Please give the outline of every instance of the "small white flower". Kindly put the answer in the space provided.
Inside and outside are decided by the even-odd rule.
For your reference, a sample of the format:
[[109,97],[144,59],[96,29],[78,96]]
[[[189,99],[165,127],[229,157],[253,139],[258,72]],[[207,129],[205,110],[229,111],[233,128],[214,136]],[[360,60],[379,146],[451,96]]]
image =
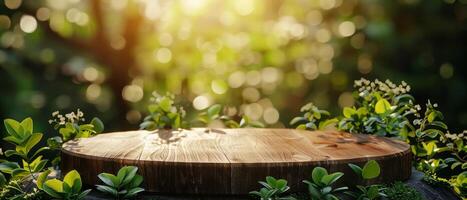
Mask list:
[[51,124],[55,121],[51,119],[47,121],[49,122],[47,123]]
[[54,117],[59,114],[59,111],[56,111],[52,113],[53,118]]
[[84,115],[84,114],[79,108],[77,111],[77,117],[83,117]]

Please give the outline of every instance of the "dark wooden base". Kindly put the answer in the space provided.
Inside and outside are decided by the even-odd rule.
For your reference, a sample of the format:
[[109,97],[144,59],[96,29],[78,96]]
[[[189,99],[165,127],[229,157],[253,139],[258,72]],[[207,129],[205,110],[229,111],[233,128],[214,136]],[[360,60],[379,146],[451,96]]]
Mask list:
[[257,182],[263,180],[268,176],[287,179],[294,190],[299,190],[305,187],[301,180],[310,179],[312,169],[317,166],[326,167],[330,172],[340,171],[345,173],[340,184],[352,185],[360,182],[357,177],[346,164],[353,163],[361,166],[369,160],[377,160],[381,167],[381,176],[372,182],[386,183],[409,178],[411,174],[411,153],[408,145],[403,142],[380,137],[334,132],[315,132],[284,129],[227,129],[215,130],[193,129],[175,132],[163,130],[158,132],[138,131],[103,134],[90,138],[85,138],[65,143],[63,147],[62,160],[62,168],[65,173],[70,170],[75,169],[79,171],[84,182],[91,185],[98,184],[97,174],[104,172],[115,173],[122,167],[126,165],[134,165],[140,168],[139,173],[144,176],[143,187],[149,192],[186,194],[245,194],[260,187]]

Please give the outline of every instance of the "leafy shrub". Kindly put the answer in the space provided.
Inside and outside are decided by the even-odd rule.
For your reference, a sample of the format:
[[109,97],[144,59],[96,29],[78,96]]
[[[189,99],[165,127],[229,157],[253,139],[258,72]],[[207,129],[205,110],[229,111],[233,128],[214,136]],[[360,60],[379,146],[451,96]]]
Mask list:
[[317,107],[312,104],[313,103],[309,103],[305,105],[299,110],[303,113],[303,116],[295,117],[295,118],[291,120],[290,125],[296,125],[297,130],[298,129],[309,130],[322,130],[328,126],[338,122],[339,121],[335,118],[330,118],[330,114],[329,112],[325,110],[321,110]]
[[43,191],[36,189],[38,188],[33,188],[32,191],[24,191],[21,180],[11,180],[0,187],[0,199],[17,200],[44,200],[49,199],[44,193]]
[[64,115],[64,116],[57,111],[52,113],[53,118],[49,120],[49,124],[54,125],[54,129],[58,130],[64,142],[77,138],[89,137],[101,133],[104,129],[104,124],[99,118],[95,117],[87,124],[82,124],[85,120],[83,112],[78,109],[76,112],[72,112]]
[[421,195],[418,191],[411,187],[401,182],[394,182],[396,183],[392,184],[384,190],[384,192],[387,196],[388,199],[393,200],[421,200],[423,199]]
[[[53,125],[53,128],[59,132],[60,136],[53,137],[48,139],[47,142],[48,148],[54,150],[60,150],[63,143],[64,142],[77,138],[85,138],[90,137],[103,132],[104,128],[104,124],[99,118],[95,117],[88,123],[82,123],[85,121],[84,114],[79,108],[76,112],[77,113],[73,112],[63,115],[58,111],[52,112],[52,119],[49,120],[49,124]],[[52,165],[57,169],[61,158],[58,154],[52,161]]]
[[359,133],[374,134],[382,136],[398,136],[401,129],[407,125],[408,117],[416,113],[414,106],[413,97],[407,93],[411,90],[410,86],[403,82],[399,85],[397,85],[388,80],[384,82],[377,80],[373,82],[365,79],[355,81],[356,92],[354,92],[356,107],[345,107],[343,110],[343,116],[340,120],[338,126],[340,130],[347,131],[353,133]]
[[72,170],[66,174],[63,181],[56,179],[45,180],[50,171],[47,171],[41,174],[39,180],[38,178],[37,184],[38,188],[42,190],[52,197],[57,199],[74,200],[79,200],[84,199],[84,197],[92,190],[90,189],[81,192],[82,185],[81,178],[79,174],[76,170]]
[[254,121],[245,115],[242,116],[240,122],[238,122],[231,118],[230,116],[222,114],[222,106],[218,104],[216,104],[211,106],[203,112],[201,112],[198,116],[198,121],[204,124],[205,125],[209,126],[212,122],[219,121],[226,127],[229,128],[248,128],[246,127],[255,128],[261,128],[265,127],[264,124],[258,121]]
[[[427,182],[443,186],[450,186],[460,197],[465,197],[466,184],[459,184],[458,178],[460,174],[466,172],[467,166],[466,162],[467,158],[467,131],[456,134],[450,132],[447,125],[443,121],[443,114],[437,108],[437,104],[432,104],[428,101],[425,112],[420,114],[421,106],[415,104],[414,98],[409,94],[410,86],[404,82],[397,85],[388,80],[384,82],[378,80],[372,81],[363,79],[355,81],[355,90],[354,94],[355,106],[343,108],[342,116],[337,117],[337,129],[343,131],[354,133],[374,134],[382,136],[395,137],[405,140],[411,147],[414,157],[416,168],[425,173]],[[322,129],[324,125],[333,124],[326,121],[333,120],[325,111],[308,104],[301,109],[306,114],[293,119],[291,124],[298,124],[297,128],[312,130]]]
[[460,196],[465,197],[467,188],[465,184],[458,184],[457,178],[467,169],[466,158],[467,160],[467,148],[465,145],[467,141],[467,131],[459,134],[450,133],[446,124],[442,121],[444,117],[441,112],[436,109],[438,105],[428,102],[423,117],[413,120],[413,128],[403,132],[403,136],[410,145],[416,161],[416,166],[418,170],[425,172],[425,180],[429,183],[442,186],[450,186]]
[[259,183],[264,187],[257,191],[253,191],[249,193],[251,194],[258,197],[262,200],[295,200],[295,198],[294,197],[285,195],[285,194],[290,188],[291,187],[287,186],[287,181],[283,179],[276,179],[273,177],[270,176],[266,177],[266,182],[260,181]]
[[150,130],[161,129],[161,128],[168,129],[172,129],[185,128],[189,127],[189,123],[184,120],[186,113],[183,107],[174,104],[175,100],[175,96],[172,94],[168,94],[164,96],[159,95],[158,93],[154,92],[151,99],[151,103],[148,107],[149,115],[145,117],[143,122],[140,125],[140,129]]
[[[356,199],[369,200],[378,199],[382,197],[386,196],[383,191],[386,189],[381,185],[370,185],[364,186],[360,185],[356,185],[356,189],[352,192],[348,192],[347,195],[348,194]],[[380,175],[380,168],[379,164],[375,161],[374,160],[370,160],[365,164],[363,168],[357,165],[353,164],[348,164],[351,169],[361,178],[365,180],[368,180],[376,178]]]
[[453,186],[454,190],[457,194],[461,194],[462,197],[466,196],[467,192],[467,172],[464,171],[456,177],[455,176],[455,180],[451,181],[451,185]]
[[[33,133],[33,121],[31,118],[27,118],[20,122],[12,119],[8,119],[4,120],[5,129],[7,130],[7,136],[3,139],[8,142],[15,146],[15,150],[6,150],[4,153],[6,157],[17,156],[21,157],[21,164],[15,162],[3,160],[0,164],[0,171],[3,173],[9,174],[12,178],[17,179],[21,178],[25,176],[30,175],[35,179],[34,173],[39,172],[43,170],[48,160],[41,158],[43,157],[39,154],[43,151],[49,149],[48,147],[42,147],[38,149],[34,152],[31,150],[41,141],[43,134],[41,133]],[[3,180],[4,176],[2,175],[1,182],[6,182],[7,179]]]
[[308,185],[308,191],[312,199],[321,200],[335,200],[339,199],[335,195],[336,193],[345,191],[349,187],[341,187],[333,189],[332,186],[336,181],[344,175],[342,172],[336,172],[329,175],[325,168],[319,167],[315,167],[312,172],[311,180],[306,180],[302,182]]
[[133,166],[125,166],[120,169],[116,176],[112,174],[106,173],[102,173],[98,175],[99,179],[107,185],[96,185],[97,189],[102,192],[109,194],[113,196],[117,199],[125,199],[133,197],[145,189],[138,187],[143,181],[143,177],[136,174],[138,169],[137,167]]

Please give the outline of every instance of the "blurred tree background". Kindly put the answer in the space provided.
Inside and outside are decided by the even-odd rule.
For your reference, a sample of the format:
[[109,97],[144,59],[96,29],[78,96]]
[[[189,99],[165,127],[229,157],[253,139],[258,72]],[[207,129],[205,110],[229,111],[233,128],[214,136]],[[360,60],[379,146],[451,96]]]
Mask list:
[[39,130],[51,133],[52,129],[47,123],[51,113],[56,110],[71,111],[81,108],[89,118],[97,115],[105,122],[107,131],[136,129],[146,111],[145,106],[155,89],[160,93],[170,92],[176,94],[189,114],[215,103],[227,105],[229,115],[243,113],[272,127],[284,127],[299,110],[300,106],[311,101],[322,108],[337,112],[344,106],[352,105],[351,91],[354,80],[361,77],[405,81],[412,86],[412,92],[421,105],[429,99],[440,104],[440,109],[446,114],[447,122],[455,131],[467,127],[467,75],[465,55],[467,51],[467,0],[396,0],[392,1],[374,0],[294,0],[287,1],[249,0],[216,1],[212,0],[187,0],[181,1],[157,0],[2,0],[0,4],[0,117],[21,119],[27,116],[34,118]]

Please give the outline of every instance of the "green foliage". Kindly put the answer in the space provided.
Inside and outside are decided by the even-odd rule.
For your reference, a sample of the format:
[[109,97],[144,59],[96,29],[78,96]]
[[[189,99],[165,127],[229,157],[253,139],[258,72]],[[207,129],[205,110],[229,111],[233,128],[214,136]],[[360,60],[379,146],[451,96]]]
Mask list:
[[[379,185],[370,185],[364,186],[360,185],[356,185],[354,191],[350,192],[345,193],[356,199],[361,200],[371,200],[386,196],[383,191],[386,189],[383,186]],[[376,178],[380,175],[380,168],[379,164],[375,161],[371,160],[366,163],[365,164],[363,168],[357,165],[353,164],[348,164],[349,167],[361,178],[365,180],[368,180]]]
[[234,126],[231,126],[231,128],[264,128],[265,126],[264,124],[258,121],[251,120],[248,116],[244,115],[243,115],[241,119],[239,124]]
[[20,122],[12,119],[8,119],[4,120],[5,129],[7,130],[7,136],[3,139],[8,142],[15,146],[15,150],[6,150],[4,154],[6,157],[17,156],[21,158],[21,164],[15,162],[3,160],[0,164],[0,171],[3,173],[10,174],[13,179],[21,178],[28,175],[32,175],[34,178],[34,173],[42,171],[46,165],[47,161],[46,159],[42,159],[41,152],[50,148],[46,147],[42,147],[33,152],[32,149],[41,141],[43,134],[41,133],[33,133],[33,122],[31,118],[27,118]]
[[[409,94],[410,86],[403,82],[399,85],[397,85],[388,80],[384,82],[376,80],[374,82],[364,79],[355,81],[356,90],[354,93],[355,106],[343,108],[342,116],[338,117],[338,130],[354,133],[374,134],[381,136],[396,137],[405,140],[411,147],[414,157],[416,168],[426,174],[426,180],[430,183],[440,183],[437,185],[449,185],[460,197],[465,197],[465,193],[462,184],[457,184],[457,177],[467,169],[466,159],[467,161],[467,131],[458,134],[450,133],[447,126],[443,120],[443,114],[437,109],[437,104],[432,104],[428,101],[425,112],[420,115],[421,106],[414,104],[414,98]],[[317,122],[322,118],[323,113],[329,118],[328,114],[309,104],[302,107],[302,111],[307,111],[303,117],[296,117],[291,124],[300,123],[298,127],[311,130],[320,129],[321,122]]]
[[251,194],[258,197],[262,200],[295,200],[295,198],[294,197],[285,195],[285,194],[290,188],[291,187],[287,186],[287,181],[283,179],[276,179],[273,177],[270,176],[266,177],[266,182],[260,181],[259,183],[264,187],[257,191],[253,191],[249,193]]
[[64,142],[77,138],[83,138],[90,137],[97,134],[102,133],[104,129],[104,125],[102,121],[98,118],[94,117],[89,123],[83,124],[84,120],[84,113],[78,109],[76,112],[72,112],[64,115],[64,116],[57,111],[52,113],[53,118],[49,120],[50,124],[54,125],[54,129],[58,130]]
[[410,86],[403,82],[399,85],[397,85],[388,80],[384,82],[377,80],[373,82],[365,79],[355,81],[355,86],[356,90],[354,93],[356,105],[355,107],[345,107],[343,110],[343,115],[338,124],[338,129],[354,133],[374,134],[382,136],[399,136],[402,129],[406,128],[409,123],[408,117],[414,115],[416,112],[415,106],[413,100],[415,99],[408,93],[410,90]]
[[4,177],[3,173],[0,172],[0,188],[7,184],[7,180],[5,176]]
[[464,197],[467,195],[467,172],[465,171],[460,174],[456,176],[458,177],[452,178],[455,179],[450,182],[450,183],[452,187],[453,187],[455,192],[461,196]]
[[290,125],[295,125],[297,129],[310,130],[322,130],[329,126],[334,124],[338,122],[339,121],[335,118],[330,118],[330,114],[328,111],[322,110],[315,106],[311,103],[309,103],[303,106],[302,106],[300,110],[303,114],[303,116],[296,117],[291,120]]
[[332,186],[336,181],[344,175],[342,172],[336,172],[329,175],[325,168],[319,167],[315,167],[312,172],[312,176],[310,180],[302,181],[308,185],[308,191],[312,199],[323,200],[336,200],[340,199],[334,195],[339,192],[342,192],[348,189],[348,187],[341,187],[333,189]]
[[222,106],[219,104],[214,104],[201,113],[199,113],[197,120],[203,124],[204,126],[208,126],[217,121],[222,123],[224,127],[229,128],[264,128],[265,126],[264,124],[258,121],[251,120],[248,116],[244,115],[241,116],[241,118],[240,122],[235,121],[232,117],[225,114],[223,114]]
[[140,129],[150,130],[161,129],[161,128],[168,129],[189,128],[189,123],[185,121],[185,117],[186,113],[182,106],[178,106],[174,104],[175,102],[175,96],[172,94],[168,94],[164,96],[159,95],[158,93],[154,92],[153,94],[153,98],[151,98],[151,103],[148,107],[149,115],[145,117],[143,122],[140,125]]
[[404,133],[406,140],[411,144],[411,148],[417,164],[416,166],[418,170],[425,172],[425,180],[429,183],[440,185],[449,185],[456,193],[462,197],[466,197],[466,184],[458,184],[457,178],[466,172],[467,166],[466,162],[467,158],[467,148],[465,145],[467,142],[467,131],[457,134],[450,133],[446,124],[442,121],[444,117],[442,113],[436,109],[438,105],[428,102],[423,117],[413,120],[413,128]]
[[52,197],[57,199],[74,200],[79,200],[84,199],[84,197],[92,190],[90,189],[81,192],[82,184],[81,178],[79,174],[76,170],[71,170],[73,171],[68,172],[63,179],[63,181],[56,179],[45,180],[48,173],[48,171],[44,172],[45,176],[41,174],[41,178],[38,181],[38,187]]
[[379,165],[376,161],[372,160],[370,160],[365,164],[363,168],[359,167],[358,165],[352,164],[348,164],[351,169],[361,178],[366,179],[372,179],[378,177],[380,174],[380,169]]
[[[56,137],[52,137],[47,140],[47,145],[51,150],[55,150],[60,152],[61,147],[63,143],[63,139],[61,137],[57,136]],[[61,160],[61,158],[58,154],[51,162],[52,166],[58,168]]]
[[255,121],[251,120],[248,116],[244,115],[242,117],[240,121],[241,122],[238,122],[233,119],[229,116],[224,114],[222,114],[222,106],[218,104],[215,104],[211,106],[203,112],[201,112],[198,116],[198,121],[208,126],[213,122],[218,121],[222,122],[223,125],[228,128],[261,128],[265,127],[265,125],[259,121]]
[[21,180],[11,180],[0,188],[0,199],[17,200],[44,200],[49,199],[45,194],[44,192],[35,188],[32,191],[28,192],[24,191]]
[[144,191],[144,189],[138,186],[143,182],[143,177],[136,174],[138,169],[137,167],[133,166],[125,166],[120,169],[116,176],[112,174],[106,173],[102,173],[98,175],[99,179],[106,185],[96,185],[97,189],[100,191],[111,195],[117,199],[126,199],[131,198],[135,196],[139,193]]
[[411,187],[401,182],[396,182],[385,188],[384,192],[389,200],[421,200],[423,199],[421,195],[418,191]]

